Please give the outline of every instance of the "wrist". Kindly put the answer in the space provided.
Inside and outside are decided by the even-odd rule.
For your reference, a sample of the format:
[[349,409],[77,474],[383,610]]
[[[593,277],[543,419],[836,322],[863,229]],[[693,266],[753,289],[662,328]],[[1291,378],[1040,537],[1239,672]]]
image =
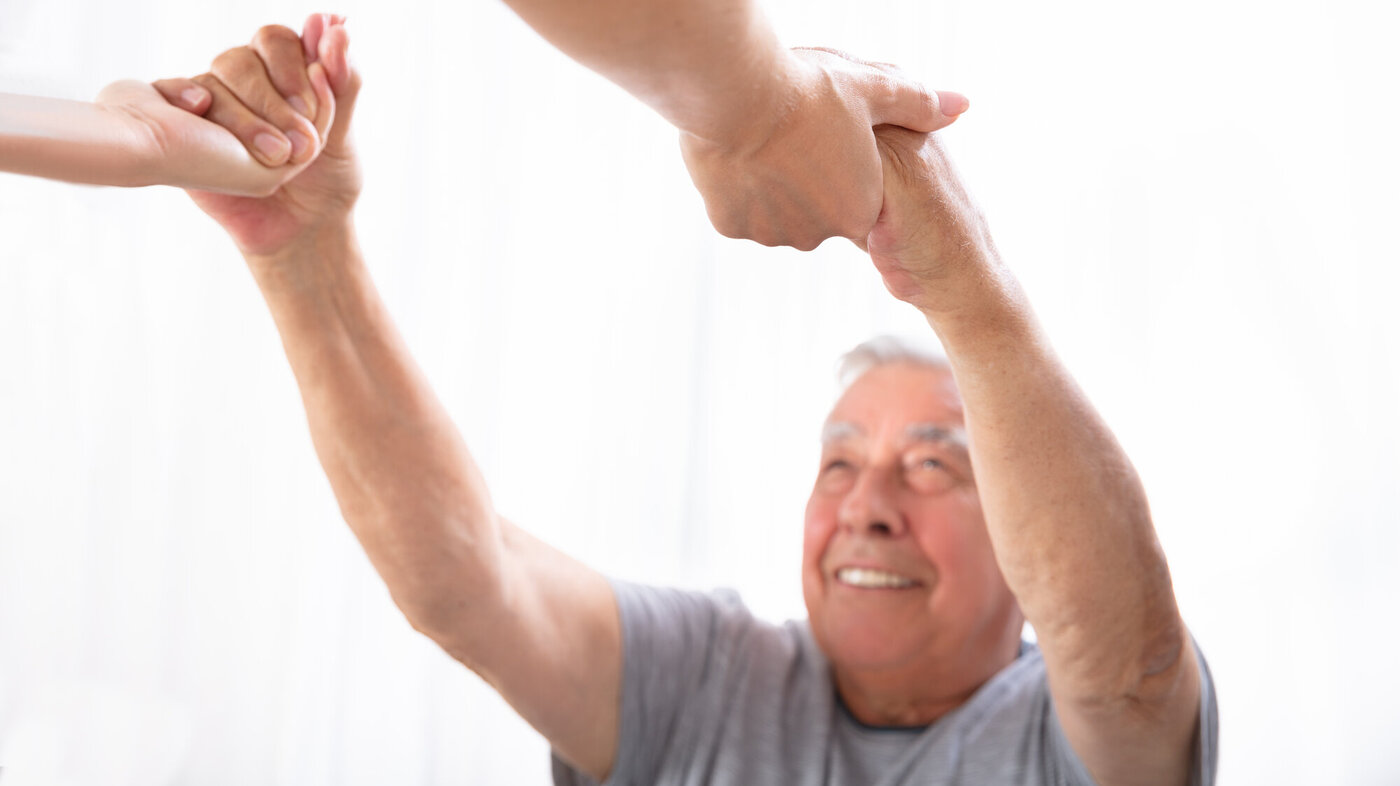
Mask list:
[[680,125],[683,131],[693,137],[696,144],[723,154],[748,154],[762,148],[775,134],[798,104],[806,84],[814,78],[813,66],[800,60],[789,50],[780,46],[771,34],[761,35],[749,47],[745,55],[735,59],[726,78],[713,82],[713,91],[704,103],[721,111],[697,112],[700,122]]
[[331,286],[343,279],[347,272],[362,264],[351,213],[326,218],[300,232],[287,243],[275,249],[263,250],[256,253],[244,251],[243,256],[258,285],[265,293],[276,291],[300,291]]
[[927,322],[939,337],[950,358],[1019,345],[1034,338],[1038,330],[1031,307],[1019,282],[999,260],[981,258],[958,266],[936,284],[936,290],[915,303]]

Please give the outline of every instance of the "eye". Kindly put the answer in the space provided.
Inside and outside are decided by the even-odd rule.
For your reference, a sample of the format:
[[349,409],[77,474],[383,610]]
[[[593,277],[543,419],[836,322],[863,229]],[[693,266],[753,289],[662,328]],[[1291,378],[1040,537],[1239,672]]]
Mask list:
[[911,489],[921,494],[939,494],[952,488],[959,482],[957,473],[949,463],[935,455],[915,455],[909,457],[905,465],[906,481]]
[[823,472],[829,472],[835,470],[850,469],[850,463],[843,459],[833,459],[824,463],[822,469]]

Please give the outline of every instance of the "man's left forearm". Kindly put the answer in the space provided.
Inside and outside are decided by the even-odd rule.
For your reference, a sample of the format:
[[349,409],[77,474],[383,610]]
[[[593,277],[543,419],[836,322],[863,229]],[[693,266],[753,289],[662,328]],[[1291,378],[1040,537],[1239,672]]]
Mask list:
[[924,312],[945,345],[964,402],[975,473],[990,536],[1002,571],[1037,634],[1049,666],[1073,696],[1109,699],[1144,691],[1155,676],[1169,673],[1186,649],[1187,638],[1176,606],[1166,562],[1155,536],[1144,491],[1130,460],[1056,356],[1038,325],[1020,286],[991,251],[984,248],[951,269],[956,271],[944,288],[960,293],[956,307]]

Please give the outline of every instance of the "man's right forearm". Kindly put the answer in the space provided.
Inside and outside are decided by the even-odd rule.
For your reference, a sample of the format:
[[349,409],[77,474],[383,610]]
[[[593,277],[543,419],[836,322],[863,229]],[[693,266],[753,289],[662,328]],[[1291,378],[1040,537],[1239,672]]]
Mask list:
[[741,142],[732,138],[735,132],[758,119],[775,115],[774,103],[782,101],[787,76],[795,65],[756,4],[750,0],[596,0],[582,3],[559,0],[506,0],[507,4],[547,40],[574,59],[611,80],[658,111],[675,126],[698,137],[728,145]]
[[269,257],[249,257],[248,263],[273,315],[304,401],[314,445],[346,520],[407,617],[420,630],[430,627],[442,597],[486,599],[498,586],[501,536],[484,481],[454,426],[412,358],[373,286],[348,220],[296,242],[295,247]]

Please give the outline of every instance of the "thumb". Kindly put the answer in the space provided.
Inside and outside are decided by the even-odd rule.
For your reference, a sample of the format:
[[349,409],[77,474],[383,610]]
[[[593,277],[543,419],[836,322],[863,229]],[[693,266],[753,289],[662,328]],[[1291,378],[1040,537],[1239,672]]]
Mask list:
[[933,132],[948,126],[970,107],[966,96],[950,91],[929,91],[921,85],[902,76],[882,70],[871,74],[863,86],[871,111],[872,125],[891,124],[922,133]]
[[326,80],[335,100],[335,116],[326,139],[326,147],[334,152],[346,144],[354,108],[361,85],[361,78],[348,59],[349,36],[343,24],[334,24],[326,29],[320,40],[318,48],[318,62],[324,70]]

